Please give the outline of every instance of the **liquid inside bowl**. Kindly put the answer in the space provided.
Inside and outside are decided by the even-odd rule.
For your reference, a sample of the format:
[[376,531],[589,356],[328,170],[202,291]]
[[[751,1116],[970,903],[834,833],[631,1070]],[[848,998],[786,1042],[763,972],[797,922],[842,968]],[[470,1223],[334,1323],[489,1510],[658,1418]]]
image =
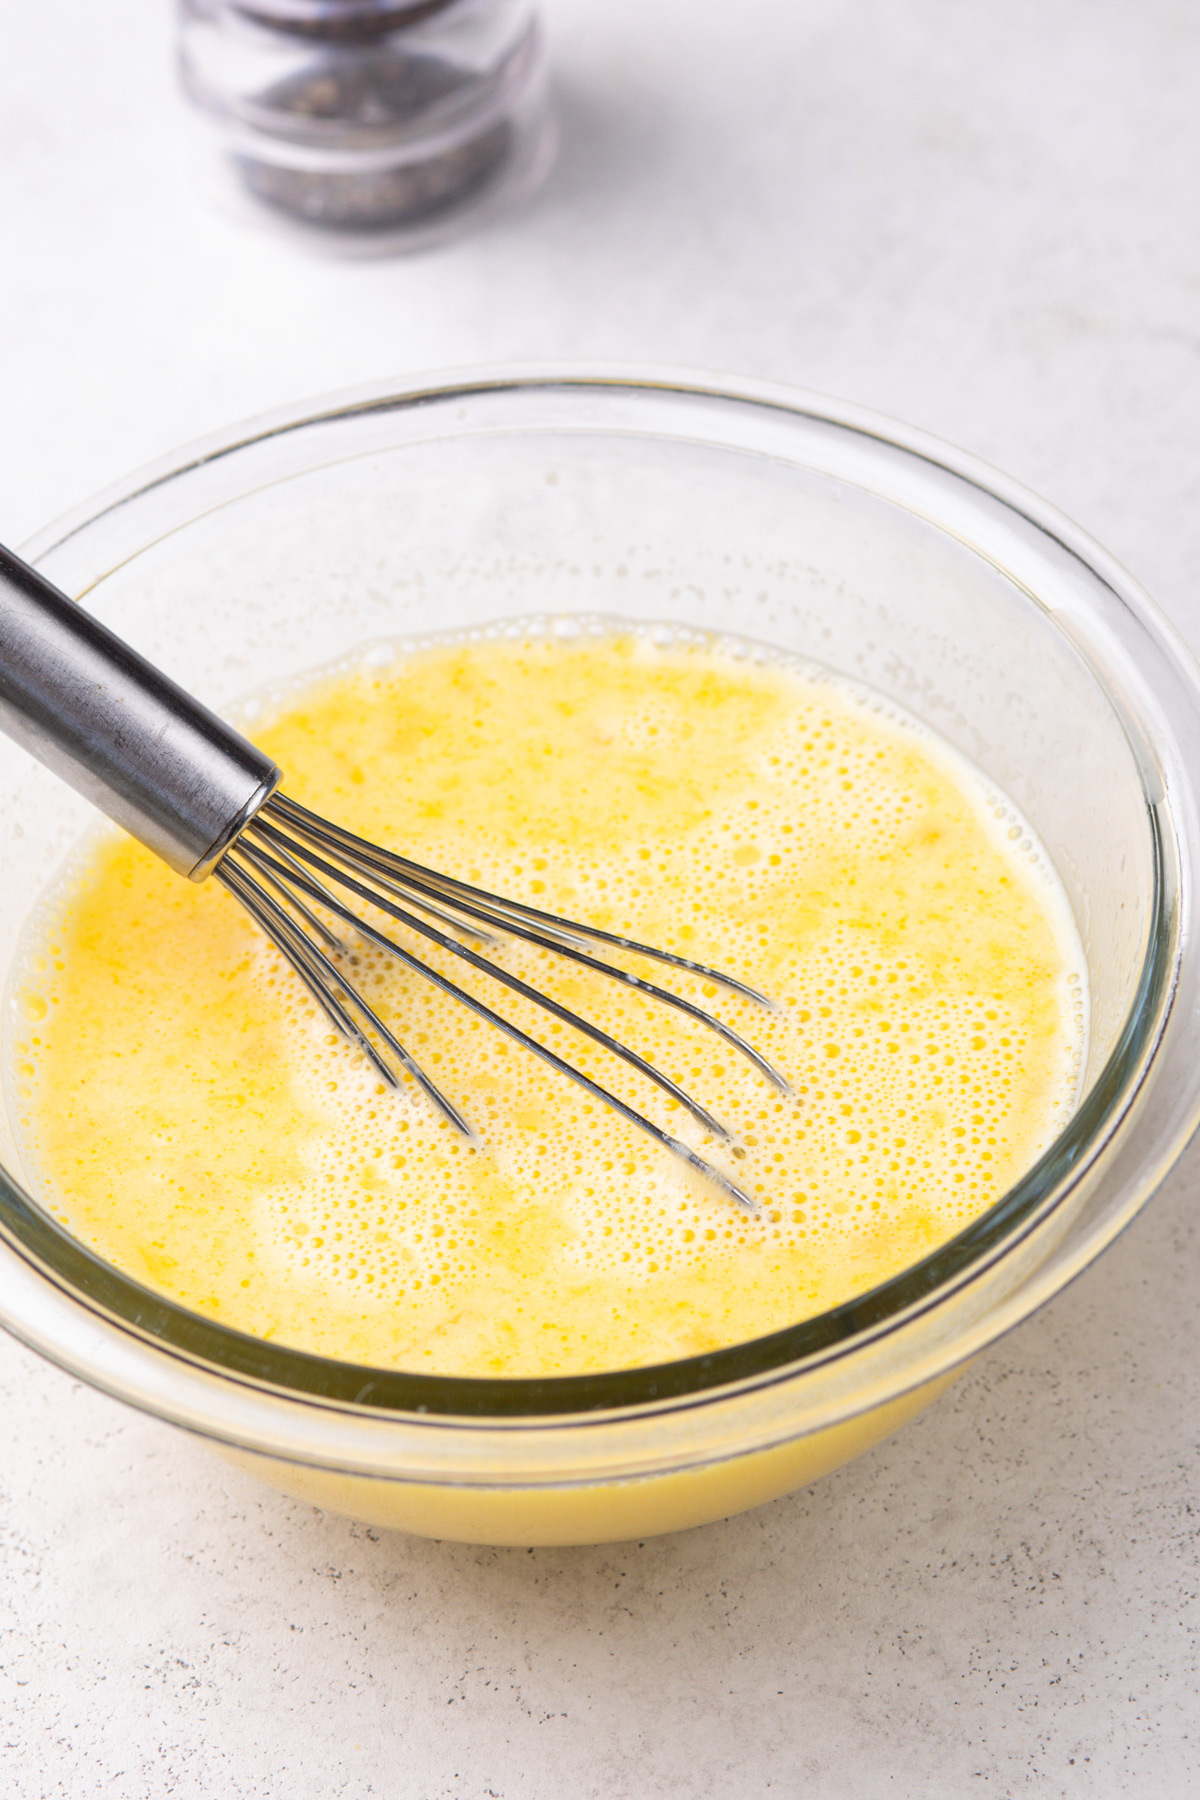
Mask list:
[[560,1000],[679,1080],[736,1134],[729,1144],[668,1102],[645,1079],[432,942],[417,923],[376,922],[445,976],[676,1134],[752,1196],[749,1213],[653,1139],[330,917],[353,962],[350,978],[482,1136],[465,1141],[410,1078],[390,1092],[363,1053],[338,1036],[299,979],[219,889],[185,884],[121,838],[72,865],[26,934],[10,993],[6,1083],[33,1191],[99,1254],[182,1305],[263,1338],[375,1366],[503,1376],[621,1369],[736,1344],[818,1314],[908,1267],[983,1211],[1042,1153],[1075,1106],[1086,1039],[1085,959],[1056,874],[1013,805],[894,704],[750,640],[569,613],[553,622],[497,621],[478,634],[364,646],[286,696],[256,697],[240,709],[295,796],[364,837],[464,879],[736,973],[772,1005],[651,967],[653,978],[711,1008],[789,1078],[784,1090],[703,1025],[534,945],[486,944],[485,961]]

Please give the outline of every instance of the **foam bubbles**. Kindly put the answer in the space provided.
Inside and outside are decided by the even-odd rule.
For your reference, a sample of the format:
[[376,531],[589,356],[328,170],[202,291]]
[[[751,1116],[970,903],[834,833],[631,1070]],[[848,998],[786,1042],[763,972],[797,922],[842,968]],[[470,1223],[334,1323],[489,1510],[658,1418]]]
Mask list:
[[[638,1049],[714,1110],[737,1135],[732,1155],[617,1060],[517,997],[502,1002],[513,1021],[732,1172],[762,1209],[750,1220],[640,1133],[378,950],[356,946],[353,975],[372,1005],[477,1125],[484,1147],[465,1144],[408,1081],[394,1093],[330,1025],[279,955],[217,890],[181,884],[134,846],[109,844],[39,924],[13,1036],[25,1138],[55,1208],[106,1255],[199,1309],[261,1334],[361,1360],[472,1373],[554,1372],[656,1360],[746,1338],[847,1298],[914,1260],[993,1202],[1044,1147],[1072,1107],[1088,1021],[1083,957],[1054,871],[1026,821],[955,752],[873,696],[759,646],[660,624],[636,629],[596,616],[549,616],[357,650],[307,682],[260,695],[254,734],[285,768],[288,792],[355,831],[487,888],[728,968],[774,997],[775,1011],[679,979],[789,1075],[795,1096],[784,1100],[718,1038],[615,984],[521,944],[504,949],[503,965]],[[496,988],[427,942],[420,954],[493,1004]]]

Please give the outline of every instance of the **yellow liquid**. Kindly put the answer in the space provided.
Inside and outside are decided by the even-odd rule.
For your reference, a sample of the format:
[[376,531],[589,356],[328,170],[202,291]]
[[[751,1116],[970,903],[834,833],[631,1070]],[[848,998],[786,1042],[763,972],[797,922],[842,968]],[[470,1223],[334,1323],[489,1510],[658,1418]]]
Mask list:
[[727,1170],[761,1205],[749,1218],[636,1129],[395,962],[362,949],[354,978],[378,1011],[476,1125],[483,1147],[466,1144],[408,1080],[395,1092],[332,1029],[280,957],[216,883],[187,884],[129,840],[106,839],[59,896],[30,954],[9,1072],[32,1178],[54,1212],[110,1262],[190,1308],[267,1339],[375,1366],[487,1376],[577,1373],[667,1360],[741,1342],[829,1308],[911,1265],[996,1200],[1060,1129],[1073,1100],[1084,1030],[1083,964],[1065,901],[1044,858],[1004,799],[938,741],[854,690],[793,665],[692,641],[599,629],[562,640],[531,631],[393,655],[385,648],[283,700],[253,733],[283,767],[289,794],[366,837],[477,884],[728,969],[775,999],[775,1012],[635,961],[628,965],[713,1007],[791,1079],[795,1097],[783,1098],[719,1039],[664,1009],[528,947],[505,952],[505,964],[646,1054],[719,1115],[738,1137],[734,1158],[611,1056],[425,946],[422,953]]

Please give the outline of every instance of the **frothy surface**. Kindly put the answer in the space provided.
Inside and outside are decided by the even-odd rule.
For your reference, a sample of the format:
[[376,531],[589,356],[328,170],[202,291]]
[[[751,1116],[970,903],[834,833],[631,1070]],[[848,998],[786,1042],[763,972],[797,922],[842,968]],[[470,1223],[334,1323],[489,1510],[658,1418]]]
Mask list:
[[[663,1360],[745,1340],[835,1305],[916,1261],[997,1198],[1060,1129],[1072,1102],[1086,1024],[1082,958],[1062,892],[1022,821],[959,757],[864,694],[786,663],[695,638],[615,630],[601,623],[562,637],[526,629],[406,651],[385,646],[273,704],[252,733],[283,766],[290,795],[362,835],[471,882],[728,969],[776,999],[774,1014],[672,975],[664,983],[712,1005],[793,1080],[788,1101],[703,1028],[527,947],[505,952],[506,965],[651,1057],[738,1133],[736,1162],[616,1060],[517,999],[501,1003],[508,1015],[734,1173],[763,1206],[750,1220],[614,1114],[396,964],[364,951],[354,976],[375,1007],[477,1125],[486,1148],[468,1147],[410,1084],[393,1094],[333,1031],[285,964],[217,885],[184,883],[131,841],[107,839],[66,885],[32,949],[10,1069],[31,1173],[54,1212],[110,1261],[188,1306],[263,1337],[369,1364],[478,1375],[569,1373]],[[494,1002],[499,991],[456,967],[455,976]]]

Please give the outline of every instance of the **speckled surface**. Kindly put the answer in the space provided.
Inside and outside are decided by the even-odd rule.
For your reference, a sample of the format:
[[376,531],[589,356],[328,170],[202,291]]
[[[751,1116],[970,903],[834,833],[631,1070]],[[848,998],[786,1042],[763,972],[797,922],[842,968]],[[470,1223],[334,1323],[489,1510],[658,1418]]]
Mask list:
[[[1200,1790],[1200,1267],[1194,1150],[1152,1208],[1100,1265],[981,1362],[937,1408],[856,1465],[746,1518],[647,1544],[573,1551],[488,1551],[380,1536],[273,1495],[184,1440],[0,1341],[0,1791],[7,1800],[357,1800],[812,1797],[1182,1796]],[[465,244],[403,264],[320,262],[210,214],[195,196],[169,71],[167,7],[47,0],[6,17],[0,84],[1,537],[14,541],[135,463],[244,413],[387,372],[515,355],[669,359],[777,377],[848,395],[953,438],[1043,490],[1120,553],[1200,645],[1200,14],[1181,0],[783,0],[550,0],[566,132],[559,171],[532,208]]]

